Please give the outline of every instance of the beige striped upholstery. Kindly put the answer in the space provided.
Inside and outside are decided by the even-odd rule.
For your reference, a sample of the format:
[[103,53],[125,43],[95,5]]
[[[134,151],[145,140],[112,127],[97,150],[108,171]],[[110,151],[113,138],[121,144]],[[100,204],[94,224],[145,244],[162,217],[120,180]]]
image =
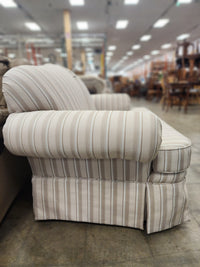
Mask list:
[[187,169],[190,163],[191,147],[190,141],[161,120],[151,112],[145,109],[135,109],[131,111],[122,111],[128,109],[129,99],[126,95],[105,95],[91,97],[82,83],[73,73],[58,66],[49,65],[40,67],[24,67],[16,68],[6,73],[3,89],[10,112],[23,112],[10,115],[3,130],[5,143],[8,149],[15,154],[28,156],[32,170],[33,200],[35,220],[57,219],[120,225],[143,229],[145,220],[147,227],[147,234],[167,229],[186,221],[188,217],[187,200],[187,193],[185,185]]
[[187,172],[185,171],[181,172],[175,173],[158,173],[152,172],[149,178],[149,182],[156,183],[176,183],[184,180],[186,176]]
[[99,94],[103,93],[104,89],[106,88],[106,84],[105,80],[101,79],[103,78],[92,76],[87,75],[83,75],[78,77],[80,77],[80,78],[83,82],[89,91],[95,91],[95,93]]
[[148,162],[155,158],[156,154],[161,142],[161,124],[157,117],[150,113],[145,112],[123,111],[37,111],[39,112],[21,113],[10,115],[4,128],[4,140],[7,147],[13,154],[24,155],[31,157],[63,158],[102,159],[122,159],[133,160],[141,162]]
[[[143,229],[144,227],[144,213],[145,191],[145,184],[141,183],[125,182],[118,181],[118,182],[102,180],[102,181],[86,179],[64,178],[39,178],[41,177],[33,178],[32,180],[34,196],[34,202],[35,220],[41,220],[54,219],[80,221],[87,222],[119,225],[133,227]],[[52,197],[47,197],[48,195]]]
[[79,178],[90,179],[122,181],[146,182],[149,176],[151,167],[151,163],[142,163],[134,161],[127,160],[113,159],[105,159],[101,160],[91,159],[86,160],[78,159],[63,159],[35,158],[29,158],[29,160],[32,170],[34,177],[48,177],[72,178],[74,177]]
[[62,67],[50,64],[42,66],[21,66],[13,68],[4,75],[3,82],[3,90],[4,96],[8,105],[8,109],[10,113],[15,112],[19,112],[39,110],[93,110],[95,107],[87,89],[81,80],[72,72]]
[[97,95],[92,95],[92,97],[94,101],[95,106],[97,110],[130,110],[130,106],[131,102],[130,101],[130,97],[126,94],[101,94]]
[[175,173],[180,172],[185,170],[189,167],[191,158],[191,141],[187,138],[171,127],[167,124],[161,120],[162,124],[162,141],[157,157],[154,161],[153,164],[153,168],[155,172],[164,173]]
[[178,183],[159,183],[155,184],[149,183],[147,185],[147,233],[157,232],[163,230],[167,229],[180,224],[188,220],[189,216],[188,217],[187,198],[187,192],[185,184],[185,180]]

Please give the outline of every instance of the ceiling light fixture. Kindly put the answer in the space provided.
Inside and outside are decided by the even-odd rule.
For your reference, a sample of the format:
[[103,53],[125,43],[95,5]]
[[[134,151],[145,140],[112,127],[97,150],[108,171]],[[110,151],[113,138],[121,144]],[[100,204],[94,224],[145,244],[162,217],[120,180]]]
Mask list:
[[81,21],[77,22],[77,28],[80,30],[87,30],[88,28],[88,22],[84,21]]
[[140,38],[140,40],[143,42],[147,42],[148,41],[153,37],[150,35],[145,35]]
[[108,50],[112,51],[116,50],[116,46],[112,45],[113,46],[109,46],[108,49]]
[[184,34],[183,34],[177,37],[177,40],[184,40],[190,37],[190,34],[186,34],[188,33]]
[[128,56],[132,56],[134,54],[133,51],[128,51],[127,54]]
[[139,3],[139,0],[124,0],[124,4],[127,5],[135,5]]
[[75,6],[83,6],[85,4],[84,0],[69,0],[70,5]]
[[0,0],[0,3],[3,7],[8,8],[13,8],[17,7],[17,4],[12,0]]
[[143,58],[146,60],[150,59],[150,56],[149,55],[145,55]]
[[177,5],[184,4],[188,4],[192,3],[193,0],[177,0]]
[[168,49],[173,45],[169,43],[165,44],[164,44],[160,47],[163,49]]
[[117,21],[116,25],[116,29],[125,29],[126,28],[128,24],[128,20],[121,20]]
[[113,56],[113,52],[107,52],[106,55],[109,56]]
[[169,23],[169,19],[159,19],[154,25],[153,27],[156,28],[161,28],[165,26]]
[[150,53],[153,55],[157,55],[161,52],[158,50],[154,50]]
[[139,50],[141,47],[142,46],[138,44],[136,45],[135,45],[131,48],[134,50]]
[[41,28],[37,23],[33,22],[26,22],[25,25],[29,30],[34,31],[41,31]]

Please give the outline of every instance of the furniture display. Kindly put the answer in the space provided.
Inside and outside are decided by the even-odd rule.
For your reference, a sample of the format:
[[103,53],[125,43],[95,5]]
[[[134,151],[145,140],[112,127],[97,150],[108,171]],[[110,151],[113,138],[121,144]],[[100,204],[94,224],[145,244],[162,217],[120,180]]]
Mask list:
[[156,98],[157,101],[161,98],[162,94],[162,89],[161,84],[160,82],[163,74],[166,70],[166,62],[162,61],[156,61],[151,63],[151,74],[148,80],[147,85],[147,97],[146,95],[147,100],[151,100],[155,98]]
[[185,81],[183,81],[181,82],[170,83],[170,85],[172,89],[174,92],[177,90],[181,93],[181,97],[180,101],[182,101],[181,105],[184,107],[184,110],[186,114],[188,110],[188,106],[190,102],[190,98],[195,98],[195,100],[197,104],[199,103],[200,91],[197,87],[197,89],[192,89],[200,83],[194,83]]
[[48,64],[44,66],[22,66],[11,69],[5,75],[3,79],[3,91],[10,114],[3,129],[5,146],[14,154],[28,157],[32,172],[33,207],[36,220],[63,220],[118,225],[143,229],[145,220],[148,234],[164,230],[180,224],[188,220],[187,193],[186,184],[186,171],[190,164],[191,150],[191,141],[168,125],[149,110],[141,108],[130,110],[130,101],[127,95],[107,95],[91,96],[79,77],[63,67]]

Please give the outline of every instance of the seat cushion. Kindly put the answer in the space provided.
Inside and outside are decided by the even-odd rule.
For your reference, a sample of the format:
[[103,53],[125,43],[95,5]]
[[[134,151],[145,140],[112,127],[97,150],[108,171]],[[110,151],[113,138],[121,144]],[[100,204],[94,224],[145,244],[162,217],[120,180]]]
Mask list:
[[[184,171],[189,167],[191,158],[191,140],[186,137],[160,119],[162,126],[162,140],[161,145],[158,151],[157,157],[154,159],[153,164],[153,169],[154,173],[164,173],[166,174],[183,172]],[[132,110],[137,111],[148,111],[149,113],[149,110],[145,108],[135,108]]]
[[87,89],[81,80],[72,72],[70,70],[63,67],[51,64],[40,66],[21,66],[13,68],[6,73],[3,78],[3,91],[8,107],[9,113],[18,112],[42,110],[95,110],[95,107]]
[[185,170],[189,167],[191,158],[191,141],[186,137],[181,134],[163,121],[161,121],[162,125],[162,142],[157,156],[153,162],[153,168],[154,172],[163,173],[177,173]]

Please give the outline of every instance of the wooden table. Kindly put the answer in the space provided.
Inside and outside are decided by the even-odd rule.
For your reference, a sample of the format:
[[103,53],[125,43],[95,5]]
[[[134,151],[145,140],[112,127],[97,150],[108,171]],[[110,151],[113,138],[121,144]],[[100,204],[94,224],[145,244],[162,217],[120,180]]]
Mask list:
[[196,85],[200,85],[200,83],[196,82],[197,83],[193,82],[173,82],[175,83],[170,83],[170,85],[172,89],[173,90],[178,89],[182,91],[183,97],[185,94],[185,98],[184,111],[186,114],[188,109],[189,99],[190,89],[194,87]]

